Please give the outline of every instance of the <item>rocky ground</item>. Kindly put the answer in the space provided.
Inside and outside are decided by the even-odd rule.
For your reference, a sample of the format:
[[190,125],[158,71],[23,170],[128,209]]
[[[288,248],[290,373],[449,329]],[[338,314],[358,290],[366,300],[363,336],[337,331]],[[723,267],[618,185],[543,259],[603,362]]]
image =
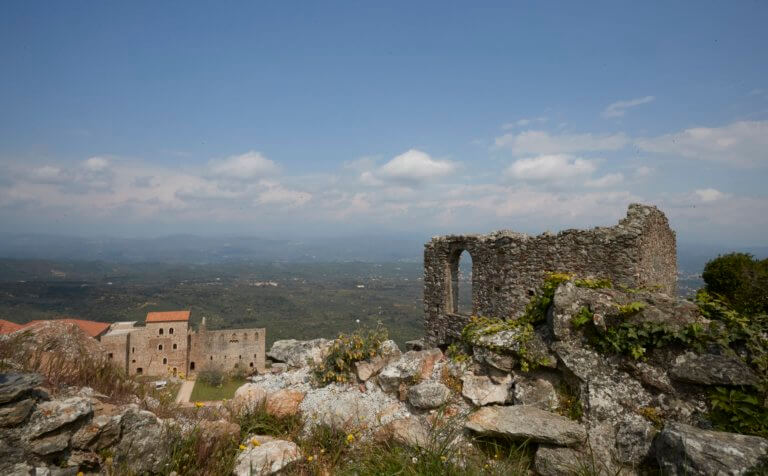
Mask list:
[[169,457],[169,437],[202,428],[206,439],[239,438],[239,447],[233,467],[235,475],[285,473],[317,455],[306,454],[295,440],[257,433],[242,434],[234,416],[262,409],[277,418],[300,416],[305,436],[318,427],[334,428],[348,435],[350,445],[368,441],[388,441],[425,450],[441,444],[450,463],[461,464],[462,454],[471,452],[479,437],[501,437],[504,441],[527,442],[534,459],[530,470],[541,475],[582,474],[636,474],[659,473],[676,475],[759,474],[768,468],[768,439],[713,430],[708,417],[708,395],[712,387],[739,388],[757,384],[761,377],[739,357],[711,347],[695,349],[677,342],[646,349],[642,358],[600,350],[594,340],[629,322],[636,330],[656,326],[681,335],[692,326],[709,324],[694,304],[659,294],[577,286],[570,281],[557,287],[545,318],[528,328],[485,323],[462,344],[444,351],[414,340],[403,352],[391,341],[384,342],[374,356],[355,362],[350,380],[318,387],[314,375],[334,341],[277,341],[269,353],[273,369],[238,389],[233,399],[203,417],[178,414],[162,420],[149,410],[146,400],[117,406],[85,387],[52,393],[37,375],[17,373],[0,375],[0,473],[19,475],[42,474],[117,474],[168,473],[163,469]]

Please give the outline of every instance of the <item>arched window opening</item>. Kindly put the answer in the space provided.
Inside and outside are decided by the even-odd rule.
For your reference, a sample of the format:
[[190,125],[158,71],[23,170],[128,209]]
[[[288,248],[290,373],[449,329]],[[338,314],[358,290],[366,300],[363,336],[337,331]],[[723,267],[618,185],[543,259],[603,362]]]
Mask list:
[[453,313],[469,315],[473,313],[472,298],[473,267],[472,262],[472,258],[469,252],[465,250],[458,250],[454,255],[453,259],[449,263],[449,268],[451,284],[450,291],[447,301],[447,308],[448,312]]
[[252,368],[254,365],[254,363],[252,362],[250,362],[249,366]]
[[210,360],[212,361],[213,360],[213,356],[210,356]]
[[163,335],[164,333],[164,331],[161,327],[159,330],[159,335]]
[[138,374],[142,374],[143,372],[143,368],[139,367],[136,369],[136,373]]
[[164,357],[162,361],[163,364],[167,364],[167,358]]
[[190,370],[195,370],[195,362],[193,361],[191,362],[190,363]]
[[173,328],[169,328],[169,334],[174,334],[174,330]]
[[162,351],[163,349],[163,345],[161,344],[158,345],[158,350]]
[[174,343],[172,346],[172,347],[175,351],[177,348],[177,344]]

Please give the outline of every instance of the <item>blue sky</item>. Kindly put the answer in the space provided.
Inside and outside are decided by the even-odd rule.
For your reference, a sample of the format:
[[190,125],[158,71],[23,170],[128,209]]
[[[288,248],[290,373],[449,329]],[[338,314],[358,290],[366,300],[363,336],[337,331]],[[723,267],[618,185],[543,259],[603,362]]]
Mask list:
[[0,4],[0,216],[6,231],[147,236],[172,233],[281,235],[316,234],[484,232],[503,227],[528,232],[611,224],[625,213],[628,202],[655,203],[667,213],[682,240],[760,245],[768,232],[768,193],[764,190],[768,165],[768,5],[764,2],[482,2],[482,7],[468,7],[466,2],[308,3],[270,2],[8,2]]

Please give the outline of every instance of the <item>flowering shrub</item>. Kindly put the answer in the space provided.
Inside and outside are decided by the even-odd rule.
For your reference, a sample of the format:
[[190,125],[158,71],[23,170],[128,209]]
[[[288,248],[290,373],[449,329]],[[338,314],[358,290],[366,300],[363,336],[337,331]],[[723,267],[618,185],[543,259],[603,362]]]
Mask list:
[[354,363],[371,358],[379,355],[381,345],[388,337],[387,330],[379,324],[375,329],[360,329],[350,334],[340,334],[331,345],[327,356],[318,364],[312,364],[312,372],[317,384],[326,385],[333,382],[343,383],[353,380]]

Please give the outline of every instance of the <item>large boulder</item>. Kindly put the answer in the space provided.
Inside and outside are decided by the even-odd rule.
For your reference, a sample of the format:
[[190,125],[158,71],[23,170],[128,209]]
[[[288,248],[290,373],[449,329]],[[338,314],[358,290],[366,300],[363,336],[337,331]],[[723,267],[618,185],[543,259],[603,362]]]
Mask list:
[[14,373],[4,373],[0,375],[0,404],[16,401],[29,396],[35,392],[37,387],[42,384],[42,379],[40,375],[36,374]]
[[451,391],[443,384],[438,382],[426,381],[419,384],[412,386],[408,391],[407,397],[410,404],[419,409],[430,409],[439,407],[446,403],[450,397]]
[[118,414],[113,416],[101,415],[94,417],[90,422],[79,429],[72,437],[71,443],[74,448],[81,449],[87,449],[95,451],[99,451],[115,444],[120,436],[122,416]]
[[299,410],[299,406],[305,397],[305,393],[298,390],[288,389],[284,389],[268,395],[266,399],[266,411],[271,414],[277,417],[285,417],[295,415]]
[[705,430],[679,423],[668,423],[654,442],[654,452],[659,466],[663,474],[696,476],[713,475],[743,475],[763,464],[762,471],[768,469],[768,439],[724,432]]
[[30,418],[30,420],[24,430],[24,439],[31,440],[48,435],[78,420],[88,418],[93,412],[90,400],[82,397],[71,397],[63,400],[56,400],[40,403]]
[[305,418],[306,424],[305,428],[317,425],[327,425],[343,431],[362,428],[373,429],[386,424],[393,420],[410,416],[406,405],[402,402],[372,385],[363,393],[357,386],[331,385],[308,392],[300,405],[300,409]]
[[291,367],[300,367],[307,366],[309,362],[318,363],[322,361],[326,354],[332,342],[331,340],[319,338],[317,339],[303,341],[291,339],[287,340],[279,340],[274,342],[271,349],[266,355],[274,361],[286,363]]
[[32,398],[27,398],[22,400],[10,403],[0,407],[0,427],[11,427],[21,424],[27,417],[30,414],[36,403],[36,400]]
[[386,441],[391,439],[397,443],[413,447],[426,448],[430,442],[430,436],[425,424],[415,417],[408,417],[394,420],[381,428],[376,435],[377,439]]
[[412,385],[430,377],[435,364],[443,357],[442,352],[438,348],[433,348],[428,350],[407,352],[398,359],[386,366],[380,373],[378,377],[378,381],[382,389],[387,392],[398,392],[401,383],[408,385]]
[[576,422],[554,413],[548,412],[532,406],[524,405],[516,405],[514,406],[491,406],[482,408],[469,415],[465,427],[479,434],[507,437],[514,440],[527,440],[532,442],[549,444],[561,446],[574,446],[583,443],[587,437],[586,429]]
[[545,410],[550,410],[557,407],[558,403],[558,395],[553,381],[557,381],[556,377],[546,376],[540,376],[520,377],[515,381],[514,388],[512,392],[515,404],[532,405]]
[[267,396],[267,392],[261,384],[248,383],[243,385],[236,390],[233,398],[231,404],[236,412],[249,412],[254,410],[264,403]]
[[269,436],[255,435],[249,437],[245,443],[246,448],[238,455],[234,472],[235,476],[263,476],[276,474],[291,463],[302,458],[300,450],[296,444],[290,441],[282,440]]
[[755,385],[760,380],[753,370],[737,357],[713,354],[698,354],[691,352],[686,352],[675,359],[670,372],[672,378],[679,381],[705,385]]
[[481,406],[493,404],[503,404],[510,398],[509,391],[513,383],[511,377],[504,379],[499,382],[495,382],[488,376],[483,375],[479,376],[468,373],[461,377],[462,383],[462,395],[468,399],[476,406]]
[[168,456],[169,449],[169,433],[167,427],[153,413],[139,409],[136,405],[128,405],[122,416],[122,436],[119,443],[114,447],[115,461],[118,465],[124,463],[129,464],[132,471],[138,474],[158,472],[162,464]]

